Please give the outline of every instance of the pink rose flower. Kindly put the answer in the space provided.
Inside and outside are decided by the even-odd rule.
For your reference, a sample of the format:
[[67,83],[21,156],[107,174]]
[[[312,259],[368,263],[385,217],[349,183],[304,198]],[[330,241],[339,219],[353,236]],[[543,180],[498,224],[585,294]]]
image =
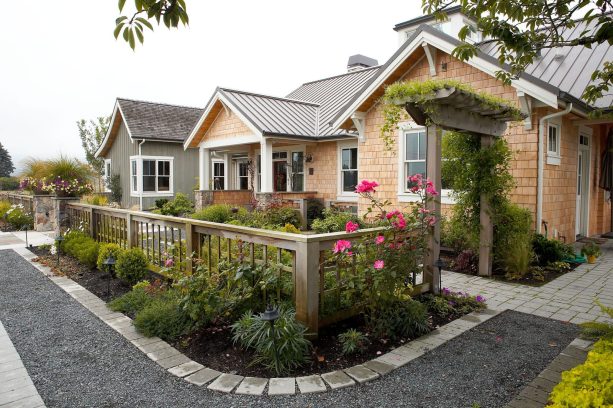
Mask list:
[[356,223],[352,221],[348,221],[346,224],[345,228],[347,233],[351,233],[356,231],[359,229],[359,225]]
[[335,244],[334,246],[333,253],[337,254],[345,251],[351,248],[351,242],[346,240],[338,240]]
[[169,259],[166,259],[165,263],[165,267],[168,267],[169,268],[174,266],[174,262],[172,258],[167,258]]
[[356,192],[359,193],[367,193],[376,192],[374,189],[380,185],[376,181],[372,181],[362,180],[356,187]]
[[384,268],[384,261],[382,260],[376,260],[373,265],[376,270],[380,270]]
[[375,239],[375,243],[378,245],[380,245],[384,243],[385,239],[386,238],[382,235],[378,235]]

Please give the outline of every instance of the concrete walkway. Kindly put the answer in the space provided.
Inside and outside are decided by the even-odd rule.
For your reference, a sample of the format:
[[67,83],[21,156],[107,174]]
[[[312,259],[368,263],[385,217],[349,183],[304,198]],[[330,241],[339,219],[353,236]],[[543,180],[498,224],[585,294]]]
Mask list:
[[443,276],[443,286],[455,291],[466,291],[472,294],[480,294],[486,297],[488,307],[498,310],[510,309],[522,312],[573,323],[579,323],[596,320],[604,322],[612,322],[609,318],[602,314],[599,307],[594,303],[595,299],[608,306],[613,306],[613,243],[609,241],[601,247],[602,255],[595,264],[582,264],[574,270],[540,287],[535,287],[498,281],[492,279],[444,271]]

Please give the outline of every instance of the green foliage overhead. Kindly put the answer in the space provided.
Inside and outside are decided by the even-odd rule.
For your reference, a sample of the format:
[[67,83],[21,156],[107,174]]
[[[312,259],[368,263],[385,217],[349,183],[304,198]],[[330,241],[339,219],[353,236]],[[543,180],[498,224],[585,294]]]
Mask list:
[[5,147],[0,142],[0,177],[10,177],[11,173],[15,170],[11,156]]
[[[462,13],[476,20],[476,28],[482,33],[483,41],[474,44],[463,42],[454,49],[452,55],[464,61],[478,56],[480,45],[491,44],[499,49],[498,60],[501,66],[508,63],[508,67],[497,71],[496,77],[508,84],[522,74],[530,64],[537,60],[542,50],[570,47],[591,48],[603,43],[613,44],[613,20],[611,14],[613,7],[611,2],[603,0],[588,0],[571,2],[567,0],[544,0],[540,1],[526,0],[503,1],[493,0],[464,0],[460,1],[438,0],[422,0],[424,13],[434,13],[439,21],[444,21],[446,17],[445,10],[457,4],[461,6]],[[591,83],[584,89],[583,98],[590,105],[609,92],[613,78],[613,64],[606,60],[602,68],[593,67]],[[564,29],[572,29],[581,23],[594,24],[595,30],[586,30],[573,41],[562,36]],[[473,28],[466,24],[459,32],[460,40],[465,41]]]
[[[114,31],[114,35],[116,39],[121,35],[134,51],[137,39],[142,44],[144,41],[144,34],[145,28],[153,31],[153,26],[149,20],[155,20],[158,25],[162,22],[168,28],[176,28],[179,24],[188,25],[189,19],[186,9],[186,5],[184,0],[134,0],[134,10],[131,15],[121,15],[115,21],[116,26]],[[120,14],[124,11],[126,0],[119,0],[118,5]]]

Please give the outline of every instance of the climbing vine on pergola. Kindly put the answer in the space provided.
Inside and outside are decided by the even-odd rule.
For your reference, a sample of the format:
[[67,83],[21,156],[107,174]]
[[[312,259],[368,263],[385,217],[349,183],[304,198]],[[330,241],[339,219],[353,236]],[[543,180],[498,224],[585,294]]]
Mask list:
[[[482,149],[486,149],[492,144],[495,137],[501,137],[505,132],[509,123],[523,119],[521,111],[509,102],[497,97],[481,92],[477,92],[467,85],[456,81],[440,80],[422,81],[396,83],[387,87],[383,98],[385,122],[381,130],[381,135],[388,149],[392,148],[399,123],[408,119],[407,114],[416,124],[427,127],[427,142],[426,171],[429,178],[434,181],[440,197],[441,179],[441,130],[457,131],[480,137]],[[479,250],[479,274],[488,276],[492,275],[493,226],[490,208],[490,197],[487,191],[481,191],[479,217],[481,228]],[[428,280],[435,283],[433,290],[437,292],[441,289],[435,284],[439,281],[434,264],[440,253],[440,227],[438,223],[430,240],[428,253],[424,262],[425,273],[430,275]],[[440,215],[441,199],[432,202],[429,209]],[[494,171],[493,167],[482,171]]]

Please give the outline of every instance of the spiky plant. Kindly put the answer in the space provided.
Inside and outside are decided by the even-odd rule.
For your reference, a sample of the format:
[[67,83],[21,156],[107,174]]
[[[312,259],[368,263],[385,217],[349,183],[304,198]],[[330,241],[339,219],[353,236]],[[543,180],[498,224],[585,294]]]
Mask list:
[[[613,324],[601,322],[594,321],[592,322],[586,322],[581,324],[582,329],[583,329],[582,333],[584,337],[595,339],[598,338],[613,339]],[[613,308],[605,306],[599,301],[595,299],[595,302],[600,308],[603,314],[609,315],[609,318],[613,319]]]

